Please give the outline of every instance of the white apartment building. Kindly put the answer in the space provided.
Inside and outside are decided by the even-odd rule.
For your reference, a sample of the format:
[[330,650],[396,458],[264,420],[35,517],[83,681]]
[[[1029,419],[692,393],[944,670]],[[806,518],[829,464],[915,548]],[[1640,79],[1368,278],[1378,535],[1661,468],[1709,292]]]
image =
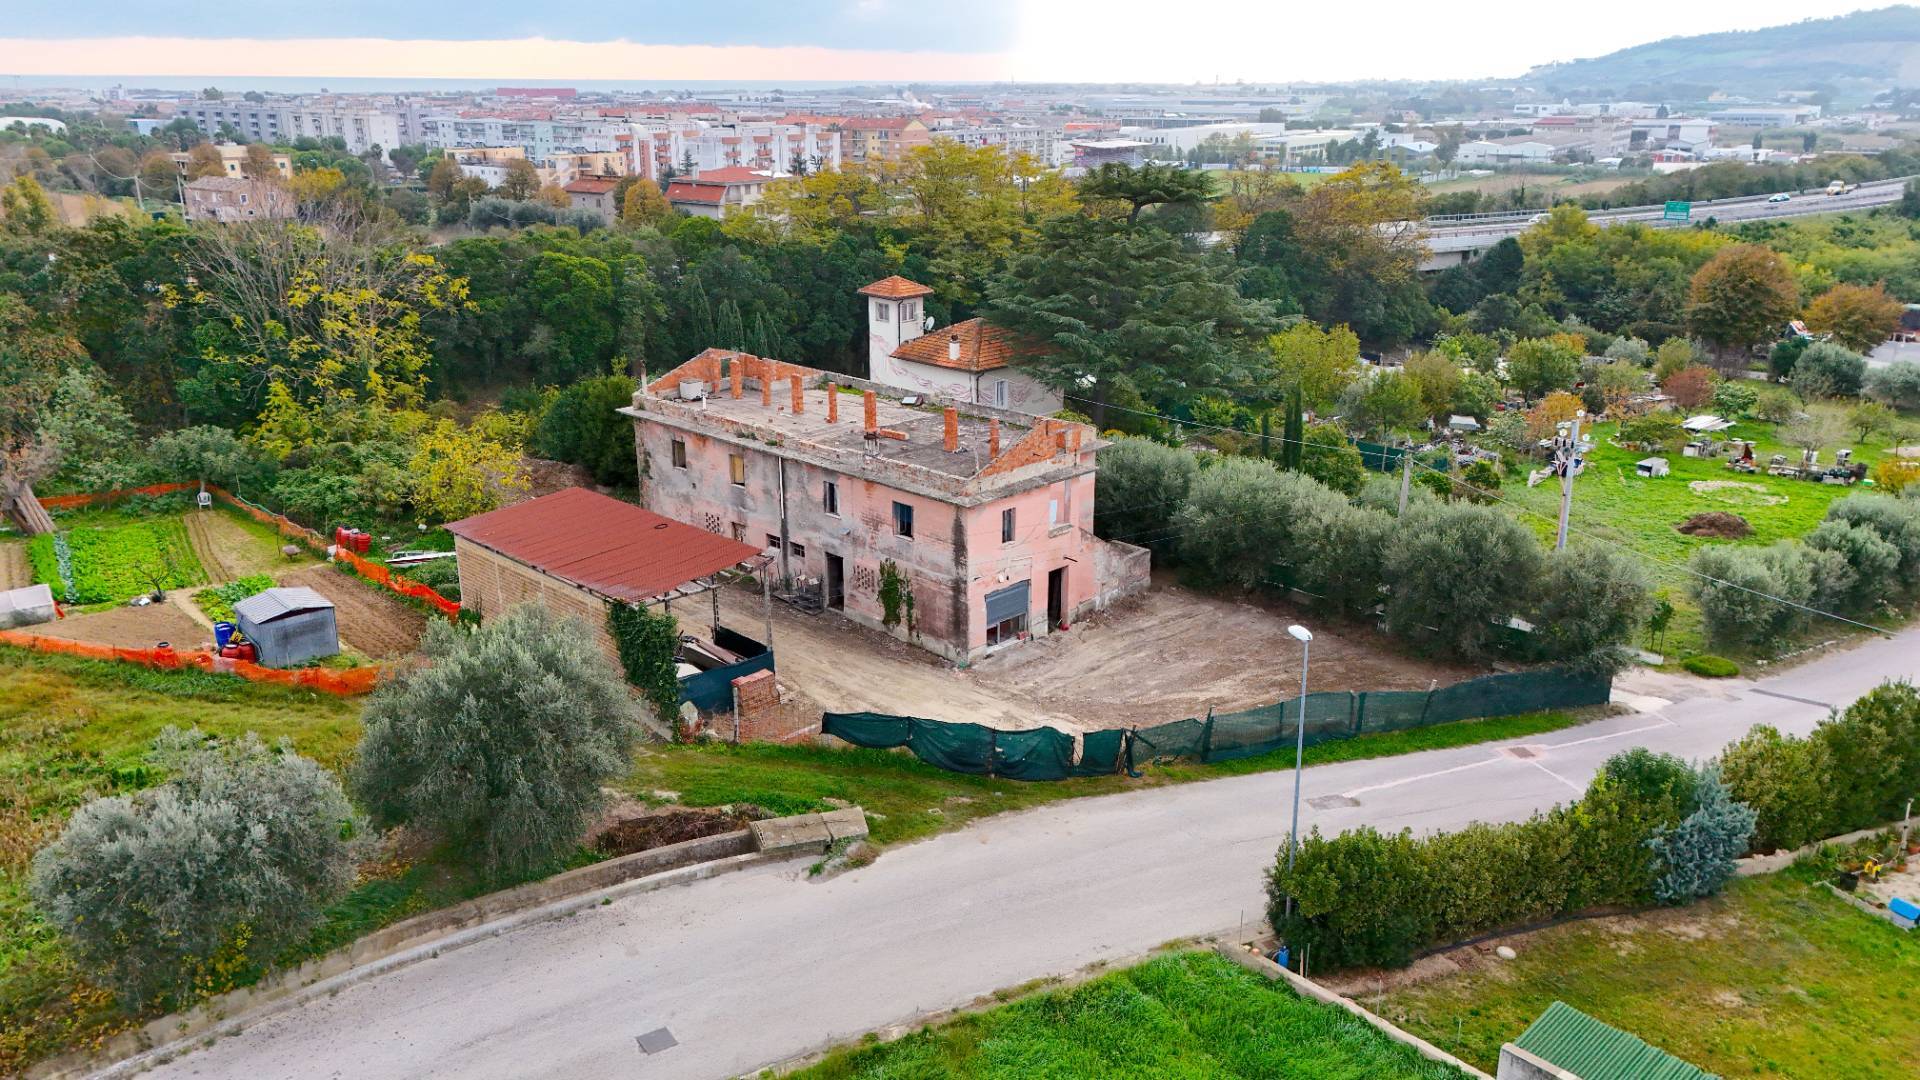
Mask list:
[[722,123],[685,119],[670,119],[625,123],[614,147],[627,155],[630,173],[659,181],[671,174],[704,173],[719,169],[742,168],[775,175],[791,175],[797,157],[809,172],[839,169],[842,163],[841,133],[824,125],[742,121]]
[[383,152],[409,141],[401,113],[378,107],[333,104],[261,103],[238,100],[197,100],[181,105],[176,115],[190,119],[209,138],[217,135],[224,124],[238,132],[242,142],[287,143],[302,137],[318,139],[341,137],[349,153],[362,154],[378,146]]
[[934,139],[948,139],[973,148],[992,148],[1000,150],[1010,158],[1022,152],[1049,169],[1064,165],[1065,146],[1060,129],[1035,125],[1009,124],[994,126],[966,126],[935,129],[931,134]]

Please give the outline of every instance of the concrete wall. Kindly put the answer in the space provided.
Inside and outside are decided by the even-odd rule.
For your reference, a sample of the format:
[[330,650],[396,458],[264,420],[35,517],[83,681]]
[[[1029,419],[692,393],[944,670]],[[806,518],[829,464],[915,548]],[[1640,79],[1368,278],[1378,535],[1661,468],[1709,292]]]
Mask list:
[[1151,553],[1149,549],[1117,541],[1097,541],[1095,552],[1096,593],[1092,602],[1093,609],[1103,610],[1128,597],[1144,592],[1151,584]]
[[1583,1080],[1576,1074],[1560,1068],[1508,1042],[1502,1047],[1497,1066],[1496,1080]]
[[458,536],[455,543],[461,589],[461,607],[485,619],[499,617],[518,604],[531,602],[540,604],[556,616],[572,616],[582,624],[601,651],[619,669],[620,659],[608,628],[606,602],[593,594],[540,572]]
[[1061,393],[1012,368],[1002,368],[976,373],[909,361],[885,355],[874,363],[870,377],[874,381],[943,400],[967,404],[996,405],[995,383],[1003,380],[1008,383],[1007,403],[1000,407],[1037,415],[1049,415],[1061,411],[1064,403]]

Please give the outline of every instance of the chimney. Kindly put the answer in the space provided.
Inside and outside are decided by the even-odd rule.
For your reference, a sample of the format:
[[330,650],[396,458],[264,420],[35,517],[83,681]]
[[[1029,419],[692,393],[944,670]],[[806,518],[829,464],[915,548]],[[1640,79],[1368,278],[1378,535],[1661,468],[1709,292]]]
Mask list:
[[958,437],[958,416],[956,408],[949,406],[944,411],[944,449],[949,453],[957,452],[959,448]]
[[961,356],[961,343],[959,333],[955,333],[950,336],[948,344],[948,357],[951,362],[958,363]]
[[771,390],[773,379],[772,365],[764,360],[759,360],[758,365],[761,396],[761,404],[765,407],[771,407]]
[[1080,428],[1076,427],[1072,429],[1071,438],[1071,450],[1077,455],[1080,450],[1082,434]]
[[730,387],[731,398],[738,399],[742,398],[742,388],[743,366],[740,358],[737,354],[729,365]]
[[989,420],[989,459],[997,459],[1000,453],[1000,423],[997,417]]
[[832,382],[828,382],[826,386],[827,396],[827,423],[832,424],[838,423],[838,410],[839,388]]
[[869,390],[864,392],[864,425],[866,433],[871,434],[877,430],[877,398],[874,391]]
[[796,416],[804,413],[804,403],[802,385],[802,376],[792,373],[789,377],[791,392],[791,401],[792,411]]

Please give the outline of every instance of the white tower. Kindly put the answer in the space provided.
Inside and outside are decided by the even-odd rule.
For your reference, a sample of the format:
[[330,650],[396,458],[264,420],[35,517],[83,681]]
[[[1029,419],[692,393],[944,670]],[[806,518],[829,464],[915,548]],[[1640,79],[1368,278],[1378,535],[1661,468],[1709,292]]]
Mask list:
[[934,291],[930,288],[896,275],[871,283],[858,291],[867,307],[869,356],[869,380],[885,384],[895,384],[898,380],[889,377],[891,356],[900,346],[924,334],[926,315],[923,300]]

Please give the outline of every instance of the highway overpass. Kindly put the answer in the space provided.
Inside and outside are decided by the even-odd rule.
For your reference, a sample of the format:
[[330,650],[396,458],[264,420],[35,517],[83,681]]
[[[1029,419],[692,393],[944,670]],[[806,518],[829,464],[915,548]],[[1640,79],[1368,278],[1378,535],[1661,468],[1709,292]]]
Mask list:
[[[1788,202],[1769,202],[1770,194],[1692,203],[1690,221],[1666,221],[1663,205],[1627,207],[1587,212],[1590,220],[1603,225],[1631,221],[1655,227],[1683,227],[1712,218],[1721,223],[1784,218],[1807,215],[1871,209],[1898,201],[1910,176],[1863,183],[1846,194],[1828,196],[1820,190],[1794,193]],[[1501,240],[1522,233],[1542,211],[1526,210],[1486,214],[1436,216],[1426,219],[1423,240],[1430,252],[1419,268],[1424,271],[1436,271],[1471,262]]]

